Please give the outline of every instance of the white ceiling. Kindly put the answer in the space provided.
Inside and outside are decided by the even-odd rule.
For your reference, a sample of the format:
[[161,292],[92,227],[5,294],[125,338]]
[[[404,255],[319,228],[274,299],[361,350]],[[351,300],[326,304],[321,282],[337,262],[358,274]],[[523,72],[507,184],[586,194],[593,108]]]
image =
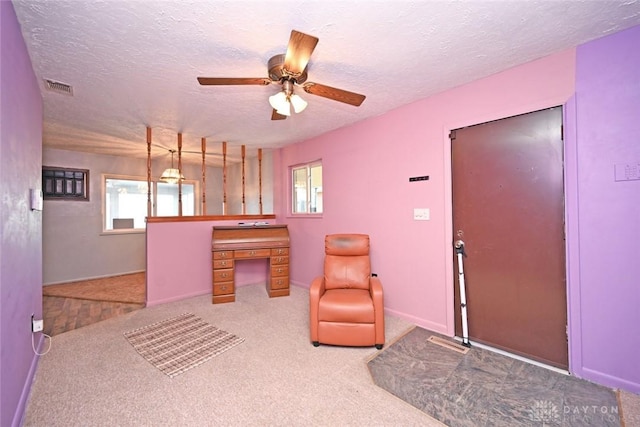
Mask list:
[[[333,130],[505,69],[640,24],[640,0],[576,1],[546,0],[512,1],[320,1],[278,0],[264,1],[108,0],[13,0],[44,100],[44,145],[57,148],[146,158],[146,126],[152,127],[153,157],[170,156],[165,149],[177,147],[177,132],[182,132],[184,151],[200,151],[200,139],[206,136],[212,164],[217,161],[222,141],[227,141],[230,160],[238,158],[241,145],[246,145],[248,157],[261,148],[280,147]],[[366,95],[363,105],[356,107],[297,91],[310,104],[305,111],[286,120],[272,121],[268,97],[279,90],[280,86],[199,86],[196,77],[267,77],[267,60],[275,54],[285,53],[292,28],[320,38],[308,66],[308,80]],[[73,86],[73,97],[44,89],[43,79],[55,80]],[[185,161],[199,161],[200,156],[185,154]]]

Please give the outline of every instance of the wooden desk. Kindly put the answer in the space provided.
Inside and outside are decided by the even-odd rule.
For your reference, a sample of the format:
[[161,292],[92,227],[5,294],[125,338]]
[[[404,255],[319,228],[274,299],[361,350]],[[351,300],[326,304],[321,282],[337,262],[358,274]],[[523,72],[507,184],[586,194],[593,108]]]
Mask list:
[[289,296],[289,235],[287,225],[263,225],[261,226],[227,226],[213,227],[212,240],[213,291],[212,304],[231,302],[235,301],[235,285],[234,281],[235,263],[240,260],[265,258],[269,260],[270,272],[266,286],[269,297]]

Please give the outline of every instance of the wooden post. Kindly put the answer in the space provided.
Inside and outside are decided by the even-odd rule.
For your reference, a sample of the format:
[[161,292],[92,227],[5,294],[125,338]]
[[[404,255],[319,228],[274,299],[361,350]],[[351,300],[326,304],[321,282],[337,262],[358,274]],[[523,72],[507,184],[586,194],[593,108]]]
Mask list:
[[223,215],[227,215],[227,167],[226,163],[227,145],[226,141],[222,141],[223,155]]
[[182,141],[182,134],[178,132],[178,169],[179,173],[178,186],[178,216],[182,216],[182,181],[180,178],[182,175],[182,163],[181,159]]
[[261,215],[263,214],[262,193],[262,150],[260,147],[258,150],[258,156],[259,176],[258,174],[259,180],[259,214]]
[[147,218],[152,216],[151,191],[151,132],[151,128],[147,126],[146,128],[147,156]]
[[201,140],[202,162],[202,202],[201,215],[206,215],[206,166],[205,162],[206,148],[206,138],[202,137]]
[[246,214],[245,195],[245,145],[241,146],[242,168],[242,215]]

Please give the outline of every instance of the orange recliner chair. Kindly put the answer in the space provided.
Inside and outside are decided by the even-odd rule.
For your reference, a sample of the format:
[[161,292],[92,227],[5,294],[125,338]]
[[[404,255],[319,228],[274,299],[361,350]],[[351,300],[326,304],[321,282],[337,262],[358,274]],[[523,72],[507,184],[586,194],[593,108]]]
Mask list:
[[310,326],[311,340],[314,346],[319,346],[319,343],[344,346],[375,346],[380,350],[385,343],[384,324],[383,289],[380,281],[377,276],[371,274],[369,251],[369,236],[362,234],[334,234],[325,236],[325,249],[324,276],[314,278],[310,288]]

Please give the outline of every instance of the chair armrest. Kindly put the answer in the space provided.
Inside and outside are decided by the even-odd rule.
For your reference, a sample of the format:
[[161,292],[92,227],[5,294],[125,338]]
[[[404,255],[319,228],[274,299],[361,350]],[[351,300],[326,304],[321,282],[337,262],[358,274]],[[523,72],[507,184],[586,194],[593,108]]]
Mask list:
[[370,294],[372,298],[374,307],[375,325],[376,344],[384,345],[385,341],[384,310],[383,288],[380,279],[376,276],[372,276],[370,279]]
[[309,290],[310,296],[310,301],[314,301],[317,303],[322,295],[325,293],[325,285],[323,275],[318,277],[314,278],[312,282]]
[[316,343],[319,339],[318,337],[319,315],[319,302],[320,298],[325,292],[324,276],[318,276],[312,282],[309,291],[309,305],[310,327],[311,341]]
[[370,279],[370,293],[372,298],[374,302],[374,307],[383,307],[383,290],[382,285],[380,279],[376,276],[372,276]]

